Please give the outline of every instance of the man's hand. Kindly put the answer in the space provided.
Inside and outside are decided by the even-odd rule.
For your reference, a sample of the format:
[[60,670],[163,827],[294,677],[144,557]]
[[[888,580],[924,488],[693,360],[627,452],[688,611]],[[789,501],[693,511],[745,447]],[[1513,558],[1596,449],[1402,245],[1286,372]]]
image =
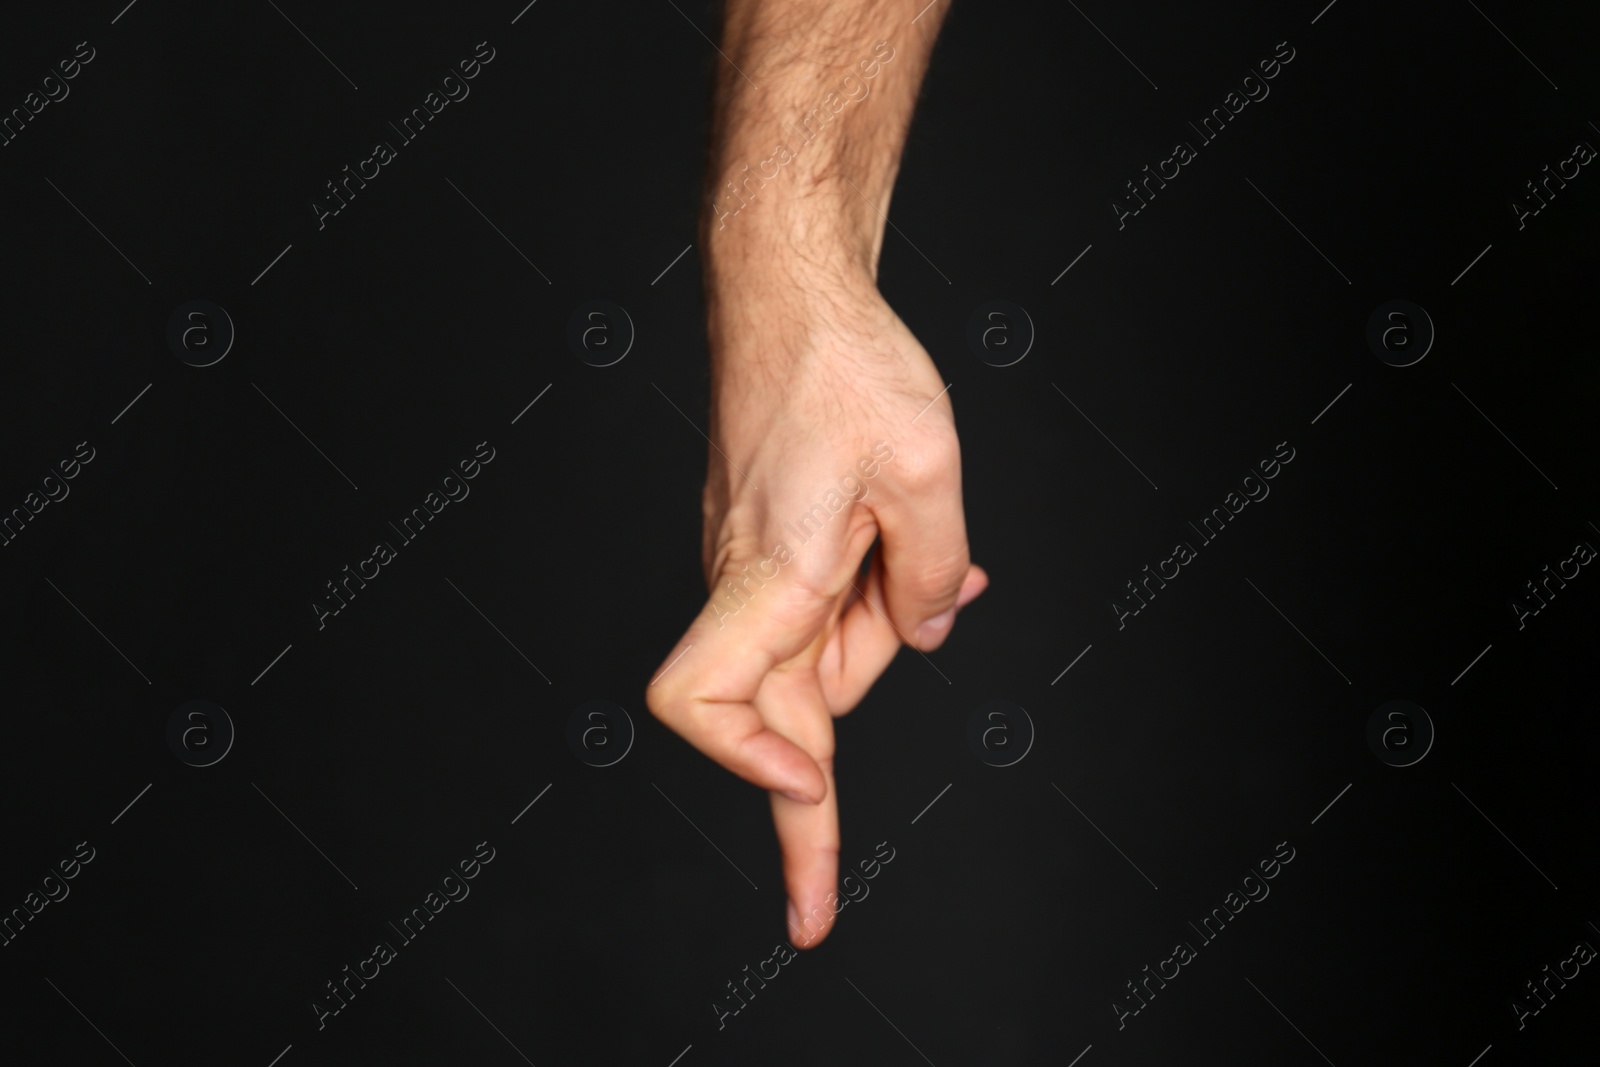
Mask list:
[[[808,947],[825,937],[837,912],[839,832],[832,718],[853,709],[904,643],[931,652],[948,637],[957,610],[982,592],[988,577],[970,562],[961,499],[960,458],[950,397],[928,354],[878,293],[875,280],[887,204],[912,107],[940,14],[897,0],[729,0],[723,45],[731,66],[721,76],[702,229],[713,381],[702,561],[711,597],[646,689],[650,711],[713,760],[769,791],[783,856],[791,943]],[[864,574],[861,563],[876,540],[879,546]]]

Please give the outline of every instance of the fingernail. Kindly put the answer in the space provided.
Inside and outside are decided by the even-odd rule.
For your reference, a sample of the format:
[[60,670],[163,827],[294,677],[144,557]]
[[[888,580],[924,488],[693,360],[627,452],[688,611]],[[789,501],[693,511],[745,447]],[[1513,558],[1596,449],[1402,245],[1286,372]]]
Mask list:
[[781,796],[796,802],[809,805],[814,805],[820,802],[798,792],[789,790],[779,791]]
[[918,644],[925,645],[940,640],[946,635],[952,626],[955,618],[955,609],[951,608],[927,620],[917,629]]

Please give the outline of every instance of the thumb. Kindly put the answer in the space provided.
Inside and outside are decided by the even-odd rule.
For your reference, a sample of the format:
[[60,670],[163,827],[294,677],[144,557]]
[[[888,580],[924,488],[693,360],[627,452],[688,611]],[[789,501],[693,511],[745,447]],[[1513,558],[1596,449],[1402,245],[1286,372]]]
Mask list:
[[953,474],[940,474],[938,488],[904,494],[874,510],[880,529],[887,604],[890,618],[903,640],[924,652],[939,648],[950,632],[972,569],[964,519],[957,459]]

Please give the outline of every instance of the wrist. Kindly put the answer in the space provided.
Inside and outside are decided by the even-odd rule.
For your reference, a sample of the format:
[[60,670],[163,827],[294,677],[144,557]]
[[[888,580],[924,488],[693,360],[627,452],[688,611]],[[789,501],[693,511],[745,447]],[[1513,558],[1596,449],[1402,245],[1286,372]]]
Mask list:
[[708,292],[736,294],[782,287],[859,289],[874,288],[885,223],[850,185],[840,178],[782,174],[758,187],[754,169],[739,184],[729,181],[707,194],[699,224],[699,240]]

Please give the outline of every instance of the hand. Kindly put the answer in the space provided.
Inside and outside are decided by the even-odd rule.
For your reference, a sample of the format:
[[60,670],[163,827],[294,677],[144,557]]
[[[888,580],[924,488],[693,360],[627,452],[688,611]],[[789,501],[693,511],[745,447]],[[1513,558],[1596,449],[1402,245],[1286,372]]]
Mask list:
[[[868,281],[845,285],[777,284],[713,294],[709,329],[713,358],[712,437],[704,501],[703,567],[712,595],[660,668],[646,692],[650,711],[699,750],[736,774],[768,790],[783,857],[790,941],[798,947],[816,944],[829,933],[837,907],[839,833],[832,719],[853,709],[905,642],[925,652],[938,648],[949,634],[957,611],[981,593],[989,580],[969,559],[961,496],[959,451],[950,399],[930,357]],[[860,564],[876,538],[879,546],[865,575]]]

